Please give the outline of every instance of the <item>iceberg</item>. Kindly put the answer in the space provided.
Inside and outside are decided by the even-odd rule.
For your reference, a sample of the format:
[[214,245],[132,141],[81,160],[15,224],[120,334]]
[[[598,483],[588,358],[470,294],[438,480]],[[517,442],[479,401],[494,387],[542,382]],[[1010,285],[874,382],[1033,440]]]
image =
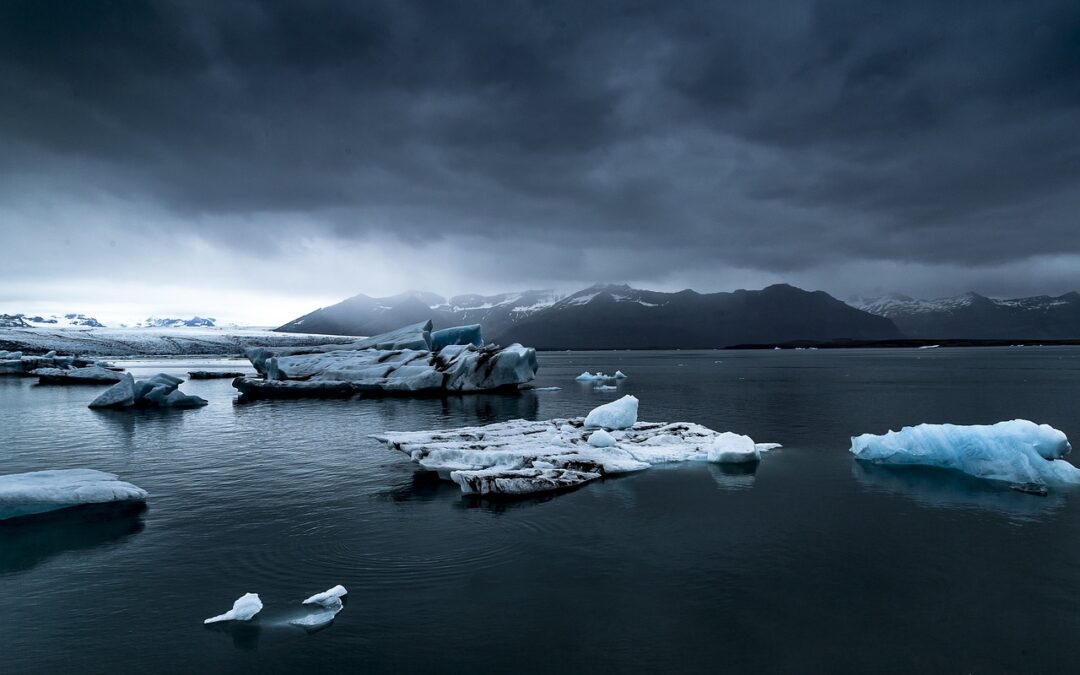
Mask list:
[[322,351],[317,348],[274,350],[263,348],[248,350],[248,357],[261,377],[239,377],[232,383],[243,395],[254,398],[275,398],[325,396],[433,394],[515,389],[533,380],[538,367],[535,351],[516,343],[504,348],[491,344],[477,346],[476,342],[482,341],[479,326],[463,326],[430,333],[430,321],[364,340],[365,346],[355,348],[338,345]]
[[628,375],[624,374],[621,370],[616,370],[616,371],[612,377],[615,379],[626,379]]
[[302,604],[307,605],[315,605],[319,607],[317,611],[289,621],[290,624],[302,627],[306,629],[314,629],[322,627],[333,621],[336,616],[344,607],[342,598],[347,594],[347,590],[341,585],[337,585],[330,589],[314,595],[304,600]]
[[955,470],[988,480],[1003,481],[1026,491],[1044,493],[1047,484],[1080,484],[1080,470],[1063,459],[1072,449],[1064,433],[1048,425],[1018,419],[990,425],[921,424],[881,435],[865,434],[852,438],[850,451],[860,460],[889,465],[920,465]]
[[0,476],[0,520],[49,512],[83,505],[119,502],[145,502],[148,496],[146,491],[132,484],[118,480],[117,475],[89,469],[66,469],[62,470],[49,470]]
[[21,351],[0,351],[0,375],[34,375],[33,371],[44,368],[63,369],[81,368],[96,365],[91,361],[73,356],[66,356],[58,355],[56,351],[50,351],[43,355],[26,355]]
[[205,406],[208,402],[200,397],[187,395],[177,389],[184,380],[161,372],[145,380],[135,381],[131,373],[124,373],[118,382],[100,395],[89,404],[89,408],[117,408],[150,407],[192,408]]
[[[441,478],[456,483],[463,493],[479,495],[520,495],[564,490],[610,475],[644,470],[655,464],[693,461],[708,462],[719,438],[727,439],[735,434],[722,434],[695,423],[652,423],[636,421],[637,399],[625,398],[596,409],[588,416],[615,422],[615,426],[589,426],[586,418],[537,421],[516,420],[484,426],[445,430],[378,433],[374,438],[407,455],[423,469],[437,472]],[[777,446],[773,444],[752,445],[758,453]]]
[[638,405],[638,399],[630,394],[619,399],[593,409],[585,419],[584,423],[587,428],[625,429],[634,425],[637,419]]
[[77,368],[57,368],[53,367],[41,368],[30,371],[30,374],[39,377],[39,384],[105,384],[116,383],[121,380],[121,375],[115,371],[98,365]]
[[204,624],[209,624],[226,621],[247,621],[251,619],[262,610],[263,605],[257,593],[246,593],[236,600],[230,610],[224,613],[204,620]]
[[614,379],[616,379],[616,376],[605,374],[599,371],[592,373],[585,371],[576,377],[575,380],[583,382],[604,381]]

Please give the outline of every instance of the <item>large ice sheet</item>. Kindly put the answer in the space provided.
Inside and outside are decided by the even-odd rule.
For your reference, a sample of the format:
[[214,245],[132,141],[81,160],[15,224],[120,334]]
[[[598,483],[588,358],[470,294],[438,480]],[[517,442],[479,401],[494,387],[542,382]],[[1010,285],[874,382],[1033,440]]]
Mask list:
[[1080,470],[1062,458],[1072,450],[1065,433],[1047,425],[1018,419],[989,425],[922,424],[881,435],[865,434],[852,438],[851,452],[859,459],[882,464],[903,465],[924,465],[956,470],[985,479],[1002,481],[1021,486],[1043,486],[1056,483],[1080,484]]
[[[485,426],[431,431],[398,432],[379,434],[375,438],[404,453],[423,468],[438,472],[443,479],[454,481],[466,494],[507,495],[553,491],[573,487],[608,475],[642,470],[656,464],[671,462],[708,461],[717,441],[734,435],[720,433],[695,423],[658,423],[636,422],[627,428],[608,431],[587,426],[584,418],[538,421],[517,420]],[[762,444],[754,447],[755,453],[776,446]]]
[[0,476],[0,520],[48,512],[82,505],[129,501],[144,502],[148,496],[146,491],[132,484],[118,480],[117,475],[89,469],[65,469],[61,470],[49,470]]

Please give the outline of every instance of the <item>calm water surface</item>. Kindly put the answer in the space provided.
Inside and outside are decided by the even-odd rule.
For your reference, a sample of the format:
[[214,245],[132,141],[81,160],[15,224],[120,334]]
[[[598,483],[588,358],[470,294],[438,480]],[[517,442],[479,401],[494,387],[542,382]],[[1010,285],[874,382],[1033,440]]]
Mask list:
[[[543,353],[537,386],[562,386],[562,390],[428,400],[277,401],[237,404],[229,381],[188,381],[182,388],[211,402],[200,410],[105,412],[86,409],[98,387],[38,387],[30,379],[0,378],[0,473],[85,466],[117,473],[152,493],[147,511],[100,522],[74,515],[31,527],[0,527],[0,672],[113,673],[315,672],[422,673],[829,672],[1072,673],[1080,668],[1080,493],[1058,490],[1042,499],[934,470],[893,471],[856,464],[847,452],[850,436],[922,422],[987,423],[1020,417],[1054,425],[1080,441],[1080,348],[747,352]],[[550,498],[501,503],[470,500],[368,437],[371,433],[579,415],[626,392],[641,398],[641,420],[697,422],[786,446],[766,456],[755,474],[731,474],[709,465],[659,467]],[[350,590],[347,606],[330,627],[312,634],[286,624],[304,597],[341,582]],[[224,611],[246,591],[258,592],[266,606],[256,622],[233,630],[205,628],[201,619]],[[136,376],[209,367],[236,369],[237,361],[128,361]],[[572,380],[582,369],[627,372],[617,392],[600,392]]]

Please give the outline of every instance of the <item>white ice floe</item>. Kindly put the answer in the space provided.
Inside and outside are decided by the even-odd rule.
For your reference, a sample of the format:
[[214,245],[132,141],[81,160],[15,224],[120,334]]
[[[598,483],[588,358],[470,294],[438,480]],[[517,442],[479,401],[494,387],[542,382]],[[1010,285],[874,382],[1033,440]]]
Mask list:
[[314,604],[328,606],[341,602],[341,598],[347,594],[346,588],[339,584],[328,590],[311,596],[304,600],[302,604]]
[[956,470],[985,479],[1003,481],[1020,486],[1033,486],[1033,491],[1038,491],[1038,486],[1054,483],[1080,484],[1080,470],[1062,458],[1072,450],[1065,434],[1051,426],[1020,419],[989,425],[922,424],[881,435],[865,434],[852,438],[851,452],[859,459],[882,464],[901,465],[924,465]]
[[[584,418],[535,421],[517,420],[485,426],[445,430],[387,433],[374,437],[404,453],[425,469],[438,472],[443,479],[454,481],[466,494],[507,495],[552,491],[576,486],[607,475],[643,470],[655,464],[692,461],[706,462],[722,434],[695,423],[658,423],[636,422],[637,400],[631,396],[594,410],[590,417],[601,417],[616,424],[589,426]],[[759,452],[774,446],[763,444],[754,448]]]
[[118,382],[100,395],[89,404],[89,408],[116,408],[153,407],[188,408],[205,406],[208,402],[200,397],[187,395],[177,389],[184,380],[161,372],[145,380],[136,381],[130,373],[124,373]]
[[132,484],[118,480],[117,475],[89,469],[63,469],[4,475],[0,476],[0,520],[48,512],[82,505],[118,502],[144,502],[148,495],[146,491]]
[[234,381],[234,386],[249,397],[347,396],[357,393],[411,394],[447,392],[468,392],[520,387],[533,379],[538,366],[534,350],[515,343],[504,348],[493,344],[483,345],[479,326],[464,326],[433,332],[428,321],[349,345],[283,350],[261,349],[248,350],[247,355],[262,378],[244,377]]
[[262,610],[263,605],[257,593],[246,593],[234,602],[232,609],[224,613],[204,620],[204,624],[208,624],[226,621],[247,621],[251,619]]
[[615,379],[623,379],[627,378],[627,375],[625,374],[620,370],[616,370],[616,371],[612,377]]
[[589,428],[623,429],[633,426],[637,420],[638,404],[638,399],[630,394],[619,399],[593,409],[585,419],[585,426]]
[[619,388],[617,386],[609,385],[599,385],[594,387],[594,391],[615,391]]
[[606,374],[599,371],[592,373],[586,371],[574,378],[578,381],[586,382],[611,380],[616,378],[616,376]]

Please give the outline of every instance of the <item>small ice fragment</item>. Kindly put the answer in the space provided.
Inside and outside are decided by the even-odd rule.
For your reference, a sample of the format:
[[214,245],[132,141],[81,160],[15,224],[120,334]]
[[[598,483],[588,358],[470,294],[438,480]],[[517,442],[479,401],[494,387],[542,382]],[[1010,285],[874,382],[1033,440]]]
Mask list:
[[302,604],[316,604],[324,606],[330,606],[336,603],[340,603],[340,598],[347,594],[347,590],[343,586],[339,584],[328,590],[311,596],[304,600]]
[[622,370],[618,370],[614,373],[613,377],[616,379],[624,379],[628,376],[621,371]]
[[225,621],[247,621],[254,617],[264,607],[258,595],[254,593],[246,593],[234,602],[232,609],[225,613],[204,620],[204,624],[208,624]]
[[723,432],[715,438],[708,452],[708,461],[715,463],[748,463],[760,461],[760,452],[758,448],[750,437],[729,432]]

